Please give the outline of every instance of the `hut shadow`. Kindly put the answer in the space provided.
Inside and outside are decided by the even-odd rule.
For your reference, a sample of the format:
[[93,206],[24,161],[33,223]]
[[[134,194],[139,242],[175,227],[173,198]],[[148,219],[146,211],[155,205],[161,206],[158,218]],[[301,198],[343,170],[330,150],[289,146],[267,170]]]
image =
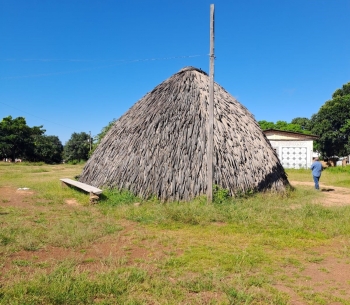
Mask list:
[[289,182],[287,178],[287,174],[285,173],[284,168],[280,165],[275,165],[272,169],[270,173],[269,173],[261,180],[257,186],[257,190],[260,191],[272,190],[275,191],[284,191],[287,189],[293,190],[295,189]]

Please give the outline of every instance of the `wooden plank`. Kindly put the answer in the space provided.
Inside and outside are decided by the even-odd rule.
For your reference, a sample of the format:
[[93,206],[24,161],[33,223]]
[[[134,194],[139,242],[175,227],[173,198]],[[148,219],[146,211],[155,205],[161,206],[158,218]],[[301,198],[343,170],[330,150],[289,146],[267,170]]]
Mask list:
[[70,179],[66,178],[63,178],[59,180],[63,182],[66,184],[68,184],[74,186],[83,190],[89,193],[93,193],[97,195],[101,194],[102,192],[102,190],[93,186]]

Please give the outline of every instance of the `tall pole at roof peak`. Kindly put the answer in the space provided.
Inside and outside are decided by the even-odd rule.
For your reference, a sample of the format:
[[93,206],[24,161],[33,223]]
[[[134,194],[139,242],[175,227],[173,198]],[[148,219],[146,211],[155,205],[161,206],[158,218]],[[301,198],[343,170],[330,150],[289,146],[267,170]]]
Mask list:
[[209,114],[208,128],[208,132],[207,159],[207,180],[208,178],[207,187],[207,202],[211,203],[213,199],[213,145],[214,147],[213,138],[214,116],[214,58],[215,60],[214,53],[214,4],[210,4],[210,58],[209,81],[209,106],[208,110]]

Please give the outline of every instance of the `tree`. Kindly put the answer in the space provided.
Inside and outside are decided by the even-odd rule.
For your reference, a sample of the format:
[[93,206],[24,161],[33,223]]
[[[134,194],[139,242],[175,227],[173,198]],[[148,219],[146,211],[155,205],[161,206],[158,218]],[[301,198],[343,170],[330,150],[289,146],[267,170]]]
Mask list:
[[65,144],[64,149],[64,158],[67,162],[74,161],[78,161],[78,162],[87,160],[88,158],[90,147],[90,142],[88,141],[91,141],[90,135],[84,132],[80,132],[82,133],[73,133],[67,143]]
[[333,99],[337,97],[342,97],[346,96],[350,94],[350,83],[349,81],[346,85],[345,83],[341,89],[338,89],[333,93],[332,97]]
[[34,147],[34,137],[39,136],[45,133],[45,130],[40,126],[29,127],[26,123],[25,117],[18,117],[13,120],[11,115],[2,119],[0,123],[0,154],[1,158],[10,158],[14,159],[19,158],[25,158],[33,155]]
[[277,121],[275,125],[275,129],[282,130],[287,130],[288,128],[287,129],[288,123],[286,121],[282,121],[280,120],[278,121]]
[[90,157],[100,143],[104,137],[113,125],[115,124],[116,120],[117,119],[113,119],[113,120],[109,122],[107,126],[103,127],[101,131],[98,135],[94,137],[94,139],[91,152],[89,154]]
[[316,142],[316,146],[323,157],[342,156],[350,154],[350,122],[349,124],[350,116],[350,81],[340,89],[337,89],[333,94],[331,100],[326,101],[324,105],[320,108],[318,112],[312,116],[310,124],[312,129],[312,132],[320,137]]
[[342,132],[347,135],[347,143],[346,143],[344,148],[346,152],[346,154],[349,154],[350,150],[350,135],[349,137],[350,133],[350,119],[347,119],[345,124],[344,124],[340,130]]
[[[298,123],[297,119],[293,119],[291,123],[287,123],[286,121],[282,121],[280,120],[275,123],[266,121],[265,120],[261,121],[258,122],[262,130],[273,129],[286,131],[297,132],[301,133],[310,134],[310,131],[305,128],[304,128]],[[304,118],[307,120],[309,119]]]
[[291,122],[291,124],[296,124],[300,126],[302,130],[308,130],[309,132],[310,128],[310,119],[303,117],[296,117],[298,118],[294,118]]
[[265,120],[260,120],[262,121],[258,121],[259,125],[262,130],[273,129],[275,129],[275,124],[273,122],[269,122]]
[[34,146],[34,157],[35,161],[42,161],[46,163],[61,163],[62,159],[63,146],[61,142],[57,136],[40,135],[35,137]]

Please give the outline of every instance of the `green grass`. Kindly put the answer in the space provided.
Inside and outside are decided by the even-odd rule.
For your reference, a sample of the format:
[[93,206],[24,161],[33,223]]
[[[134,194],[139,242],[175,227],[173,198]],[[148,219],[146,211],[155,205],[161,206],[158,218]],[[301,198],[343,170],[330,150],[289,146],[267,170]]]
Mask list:
[[[323,304],[327,298],[343,304],[349,304],[349,300],[325,293],[299,289],[293,283],[295,278],[283,272],[287,268],[301,270],[308,264],[317,264],[321,271],[325,256],[316,249],[341,241],[343,246],[336,254],[341,258],[348,259],[350,255],[350,207],[325,207],[317,203],[324,194],[317,193],[310,187],[298,187],[282,195],[270,194],[251,194],[246,197],[228,198],[224,190],[217,193],[216,203],[208,205],[204,196],[189,202],[162,203],[155,199],[143,200],[126,191],[105,190],[98,205],[89,205],[88,195],[73,188],[62,188],[58,179],[64,177],[73,178],[81,172],[83,165],[4,164],[0,162],[0,264],[5,269],[0,275],[0,304],[289,304],[289,296],[275,287],[277,282],[281,282],[289,285],[306,304]],[[11,205],[12,198],[1,193],[6,188],[29,187],[34,193],[26,199],[27,206]],[[321,182],[342,186],[347,185],[349,171],[328,169],[322,175]],[[289,180],[312,181],[311,173],[307,170],[288,170]],[[66,199],[73,199],[81,205],[71,206],[66,204]],[[116,245],[110,252],[103,252],[101,247]],[[53,256],[50,251],[60,251],[67,254]]]
[[[342,166],[335,167],[331,167],[324,169],[321,175],[320,182],[323,183],[334,186],[345,187],[350,188],[350,165],[342,167]],[[296,170],[294,169],[288,169],[287,171],[288,179],[294,181],[292,180],[299,181],[306,181],[313,182],[312,177],[311,170],[303,169]]]

